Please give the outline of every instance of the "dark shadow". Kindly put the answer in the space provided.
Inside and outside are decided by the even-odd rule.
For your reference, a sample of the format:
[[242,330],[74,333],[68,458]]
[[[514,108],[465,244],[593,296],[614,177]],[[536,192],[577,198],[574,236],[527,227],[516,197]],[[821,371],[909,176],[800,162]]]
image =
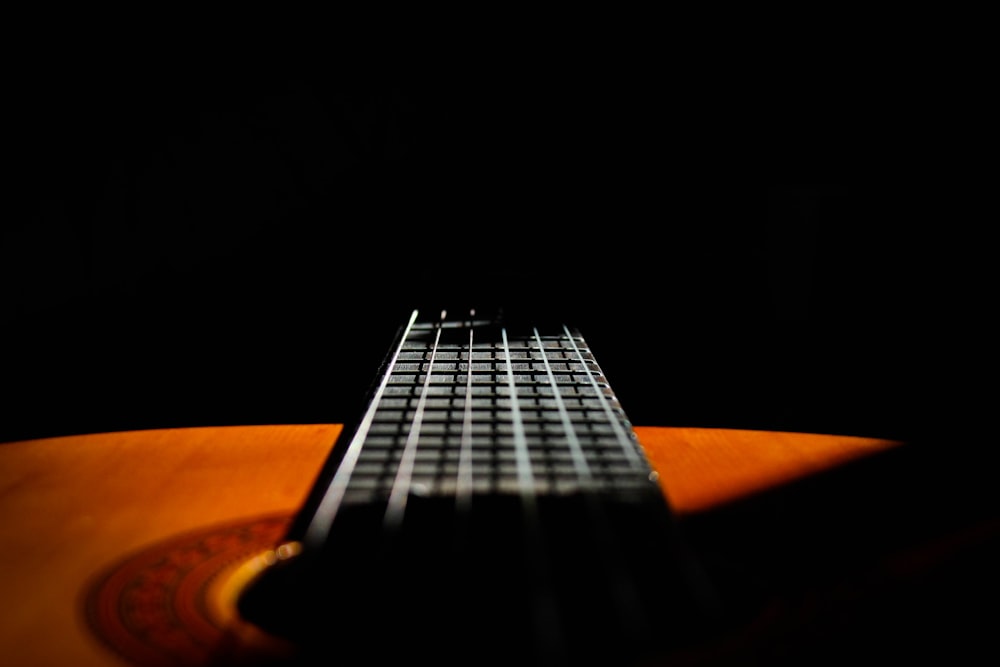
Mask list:
[[990,601],[1000,592],[1000,579],[994,566],[1000,553],[1000,510],[990,473],[971,471],[959,462],[943,459],[939,449],[906,444],[684,520],[685,532],[738,615],[745,612],[747,623],[712,648],[741,664],[842,664],[846,660],[937,659],[973,663],[996,653],[992,629],[998,619]]

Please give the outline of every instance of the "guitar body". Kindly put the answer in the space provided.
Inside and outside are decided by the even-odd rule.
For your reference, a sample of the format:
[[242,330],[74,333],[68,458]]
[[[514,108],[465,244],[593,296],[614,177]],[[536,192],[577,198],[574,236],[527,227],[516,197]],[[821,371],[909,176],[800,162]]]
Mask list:
[[[340,425],[316,424],[174,429],[94,434],[0,444],[0,533],[4,606],[0,608],[0,650],[8,665],[207,665],[280,658],[286,646],[244,622],[235,611],[235,598],[256,567],[258,557],[283,535],[341,429]],[[734,511],[744,524],[757,515],[762,540],[767,538],[765,515],[738,509],[754,499],[906,448],[893,441],[845,436],[717,429],[637,427],[637,433],[673,508],[696,536],[731,525]],[[740,630],[728,641],[674,660],[716,658],[722,662],[757,644]],[[920,572],[939,562],[948,552],[924,551]],[[767,614],[755,614],[756,629]],[[719,541],[705,547],[720,551]]]
[[990,506],[951,502],[966,495],[953,485],[935,488],[930,472],[947,478],[923,448],[888,440],[850,436],[719,429],[636,427],[630,422],[581,333],[564,325],[531,326],[470,311],[458,318],[423,319],[415,309],[380,368],[362,414],[353,423],[172,429],[94,434],[0,445],[1,656],[16,665],[109,665],[178,666],[392,663],[420,659],[443,665],[530,665],[839,664],[860,658],[956,657],[955,645],[983,649],[991,623],[967,612],[971,591],[989,594],[1000,520]]

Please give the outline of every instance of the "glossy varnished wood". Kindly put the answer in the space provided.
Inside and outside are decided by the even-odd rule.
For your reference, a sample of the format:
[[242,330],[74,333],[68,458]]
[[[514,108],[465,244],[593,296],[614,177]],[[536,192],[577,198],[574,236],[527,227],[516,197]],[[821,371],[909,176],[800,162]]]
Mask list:
[[81,597],[86,585],[110,564],[147,545],[193,529],[274,512],[293,511],[302,500],[340,427],[329,425],[173,429],[85,435],[0,444],[0,575],[5,603],[0,608],[0,649],[10,665],[96,665],[119,664],[118,660],[91,636],[81,619]]
[[664,491],[675,510],[681,514],[704,511],[766,489],[775,487],[868,455],[902,444],[894,440],[842,435],[727,429],[647,427],[636,427],[636,432],[652,464],[660,474]]
[[[0,444],[0,581],[4,603],[0,608],[0,654],[8,665],[116,665],[123,661],[94,638],[83,621],[81,595],[96,575],[128,554],[183,533],[254,517],[293,512],[301,504],[340,429],[340,425],[318,424],[173,429],[92,434]],[[894,441],[844,436],[717,429],[638,427],[637,432],[671,503],[680,514],[696,513],[900,443]]]

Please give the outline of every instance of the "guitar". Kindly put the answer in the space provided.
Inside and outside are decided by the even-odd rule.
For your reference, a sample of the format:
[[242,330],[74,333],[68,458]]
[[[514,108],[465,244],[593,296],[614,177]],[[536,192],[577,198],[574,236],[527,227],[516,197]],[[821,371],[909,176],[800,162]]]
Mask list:
[[[523,327],[473,313],[425,321],[415,312],[401,330],[371,390],[368,406],[356,423],[177,429],[84,435],[0,445],[4,600],[0,647],[11,664],[178,665],[390,662],[414,657],[442,664],[726,664],[757,656],[791,660],[816,646],[802,628],[857,606],[841,601],[820,612],[788,602],[831,589],[788,565],[809,560],[817,571],[881,576],[880,581],[908,581],[936,571],[965,545],[989,544],[996,533],[993,518],[959,530],[845,550],[843,526],[807,551],[799,544],[786,555],[767,547],[787,534],[787,522],[773,522],[775,490],[782,490],[780,507],[791,497],[816,519],[830,486],[796,486],[848,469],[857,507],[838,502],[840,516],[885,518],[859,483],[880,484],[886,464],[906,443],[850,436],[631,425],[580,332],[564,326]],[[899,570],[900,555],[916,552],[924,559]],[[838,544],[835,565],[815,553]],[[797,523],[798,537],[818,535]],[[851,560],[863,551],[878,557]]]

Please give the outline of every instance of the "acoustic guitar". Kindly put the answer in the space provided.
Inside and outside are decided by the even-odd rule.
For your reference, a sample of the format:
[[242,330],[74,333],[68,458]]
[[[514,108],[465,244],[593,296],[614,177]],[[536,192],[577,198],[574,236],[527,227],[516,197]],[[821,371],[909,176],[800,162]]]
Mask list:
[[[0,444],[0,584],[0,663],[14,665],[165,665],[396,664],[406,659],[437,664],[603,665],[824,663],[849,658],[865,640],[871,613],[942,572],[953,572],[952,563],[995,543],[996,517],[961,525],[921,521],[919,530],[899,530],[900,502],[874,502],[895,470],[897,500],[916,497],[899,481],[897,458],[908,442],[846,435],[632,425],[580,331],[562,324],[510,322],[499,313],[423,316],[414,310],[375,377],[364,412],[353,423],[186,428],[88,434]],[[926,646],[908,633],[923,626],[892,603],[896,621],[880,623],[896,656]]]

